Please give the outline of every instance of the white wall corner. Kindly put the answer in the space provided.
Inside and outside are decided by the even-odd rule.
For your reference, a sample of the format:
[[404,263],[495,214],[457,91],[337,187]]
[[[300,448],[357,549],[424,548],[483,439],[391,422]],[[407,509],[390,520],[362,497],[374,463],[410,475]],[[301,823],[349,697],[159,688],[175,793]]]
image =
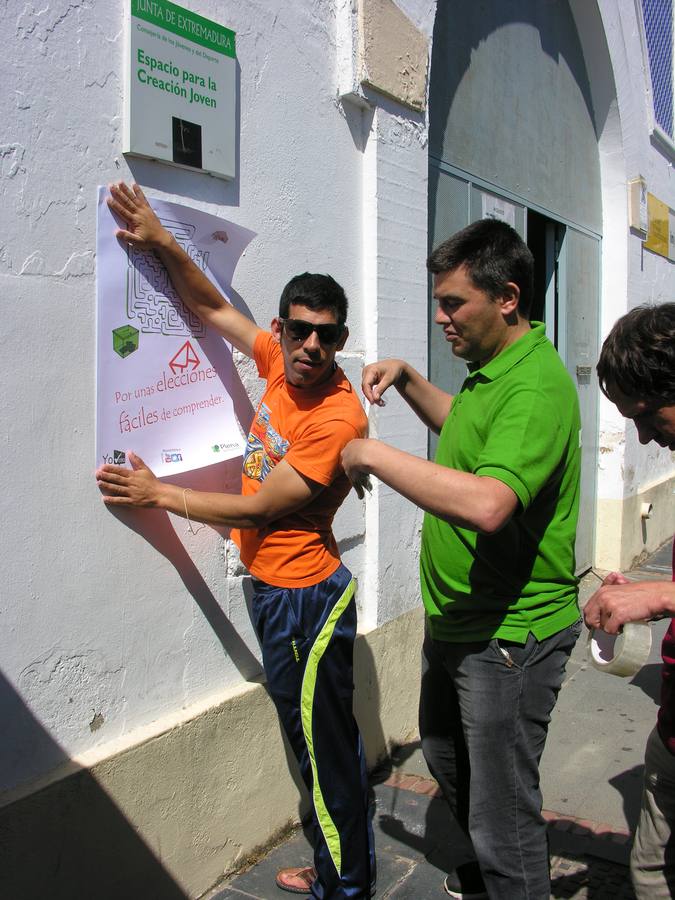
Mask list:
[[[366,336],[366,362],[390,356],[403,356],[420,371],[427,372],[427,275],[425,266],[428,236],[428,150],[424,127],[380,105],[374,110],[372,128],[364,154],[363,187],[364,332]],[[368,610],[361,625],[380,625],[418,605],[417,558],[419,543],[419,510],[384,485],[376,483],[366,507],[367,553],[366,578]],[[370,408],[370,435],[418,456],[426,456],[426,429],[392,391],[386,410]],[[395,521],[395,538],[390,532]]]
[[371,107],[366,98],[361,84],[362,58],[362,53],[359,29],[359,0],[336,0],[336,53],[337,75],[337,92],[340,99],[362,107]]
[[371,88],[418,112],[426,110],[430,46],[429,38],[399,9],[394,0],[337,0],[337,45],[338,91],[340,98],[364,106],[373,105],[366,89]]
[[[364,148],[362,168],[362,296],[362,305],[365,363],[370,363],[378,358],[379,311],[379,297],[380,277],[378,262],[379,221],[378,216],[378,122],[380,111],[375,109],[369,138]],[[380,583],[380,534],[379,525],[380,485],[375,479],[372,491],[365,501],[365,524],[366,532],[363,591],[363,606],[360,618],[360,628],[366,632],[377,627]],[[368,411],[370,437],[378,438],[376,408],[372,406]]]

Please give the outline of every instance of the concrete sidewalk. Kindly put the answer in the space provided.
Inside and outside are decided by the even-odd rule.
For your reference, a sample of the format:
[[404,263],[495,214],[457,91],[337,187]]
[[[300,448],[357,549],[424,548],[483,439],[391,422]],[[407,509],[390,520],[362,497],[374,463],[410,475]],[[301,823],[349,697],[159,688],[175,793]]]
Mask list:
[[[660,680],[660,643],[667,621],[652,625],[652,650],[649,661],[634,678],[626,679],[599,672],[587,661],[585,632],[572,655],[551,725],[541,768],[545,815],[548,820],[551,845],[552,897],[588,900],[628,900],[633,897],[627,868],[631,832],[635,826],[640,803],[644,744],[655,722]],[[373,774],[374,824],[378,861],[378,898],[397,900],[426,900],[446,896],[441,886],[446,872],[465,859],[464,839],[449,823],[445,805],[427,769],[418,742],[400,748],[384,767]],[[207,895],[208,900],[280,900],[287,895],[273,884],[278,867],[311,864],[311,847],[300,829],[246,871],[232,877]],[[635,579],[670,580],[671,547],[669,543],[628,577]],[[599,584],[599,578],[590,572],[581,583],[582,606]]]

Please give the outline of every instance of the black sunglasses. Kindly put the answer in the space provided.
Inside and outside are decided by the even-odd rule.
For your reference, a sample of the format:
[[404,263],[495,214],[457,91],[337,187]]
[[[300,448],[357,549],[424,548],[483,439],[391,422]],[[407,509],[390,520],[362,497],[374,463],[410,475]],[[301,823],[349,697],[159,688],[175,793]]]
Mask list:
[[278,317],[281,325],[285,330],[290,339],[297,341],[306,341],[312,333],[316,333],[321,344],[328,346],[337,344],[343,334],[345,326],[340,324],[317,324],[298,319]]

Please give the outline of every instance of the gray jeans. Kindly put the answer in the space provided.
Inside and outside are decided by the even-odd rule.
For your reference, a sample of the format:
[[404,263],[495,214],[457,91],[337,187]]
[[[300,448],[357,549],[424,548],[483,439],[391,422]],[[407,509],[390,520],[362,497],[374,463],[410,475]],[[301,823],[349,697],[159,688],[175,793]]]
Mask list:
[[640,816],[631,857],[631,874],[637,900],[670,900],[675,894],[675,758],[664,745],[655,727],[649,737],[646,746],[644,784]]
[[541,815],[542,800],[539,785],[539,761],[544,747],[549,721],[564,675],[565,666],[582,627],[580,621],[539,642],[530,634],[526,644],[494,640],[463,644],[434,640],[427,635],[423,648],[420,729],[424,755],[460,827],[470,839],[490,897],[499,900],[550,900],[549,858],[546,825]]

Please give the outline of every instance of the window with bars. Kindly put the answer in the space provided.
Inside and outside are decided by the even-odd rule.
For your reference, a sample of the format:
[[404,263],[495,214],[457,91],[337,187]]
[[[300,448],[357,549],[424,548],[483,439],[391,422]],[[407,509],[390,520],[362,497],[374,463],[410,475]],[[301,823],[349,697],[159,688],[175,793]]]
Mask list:
[[642,8],[651,80],[655,120],[657,124],[669,137],[673,138],[673,0],[642,0]]

